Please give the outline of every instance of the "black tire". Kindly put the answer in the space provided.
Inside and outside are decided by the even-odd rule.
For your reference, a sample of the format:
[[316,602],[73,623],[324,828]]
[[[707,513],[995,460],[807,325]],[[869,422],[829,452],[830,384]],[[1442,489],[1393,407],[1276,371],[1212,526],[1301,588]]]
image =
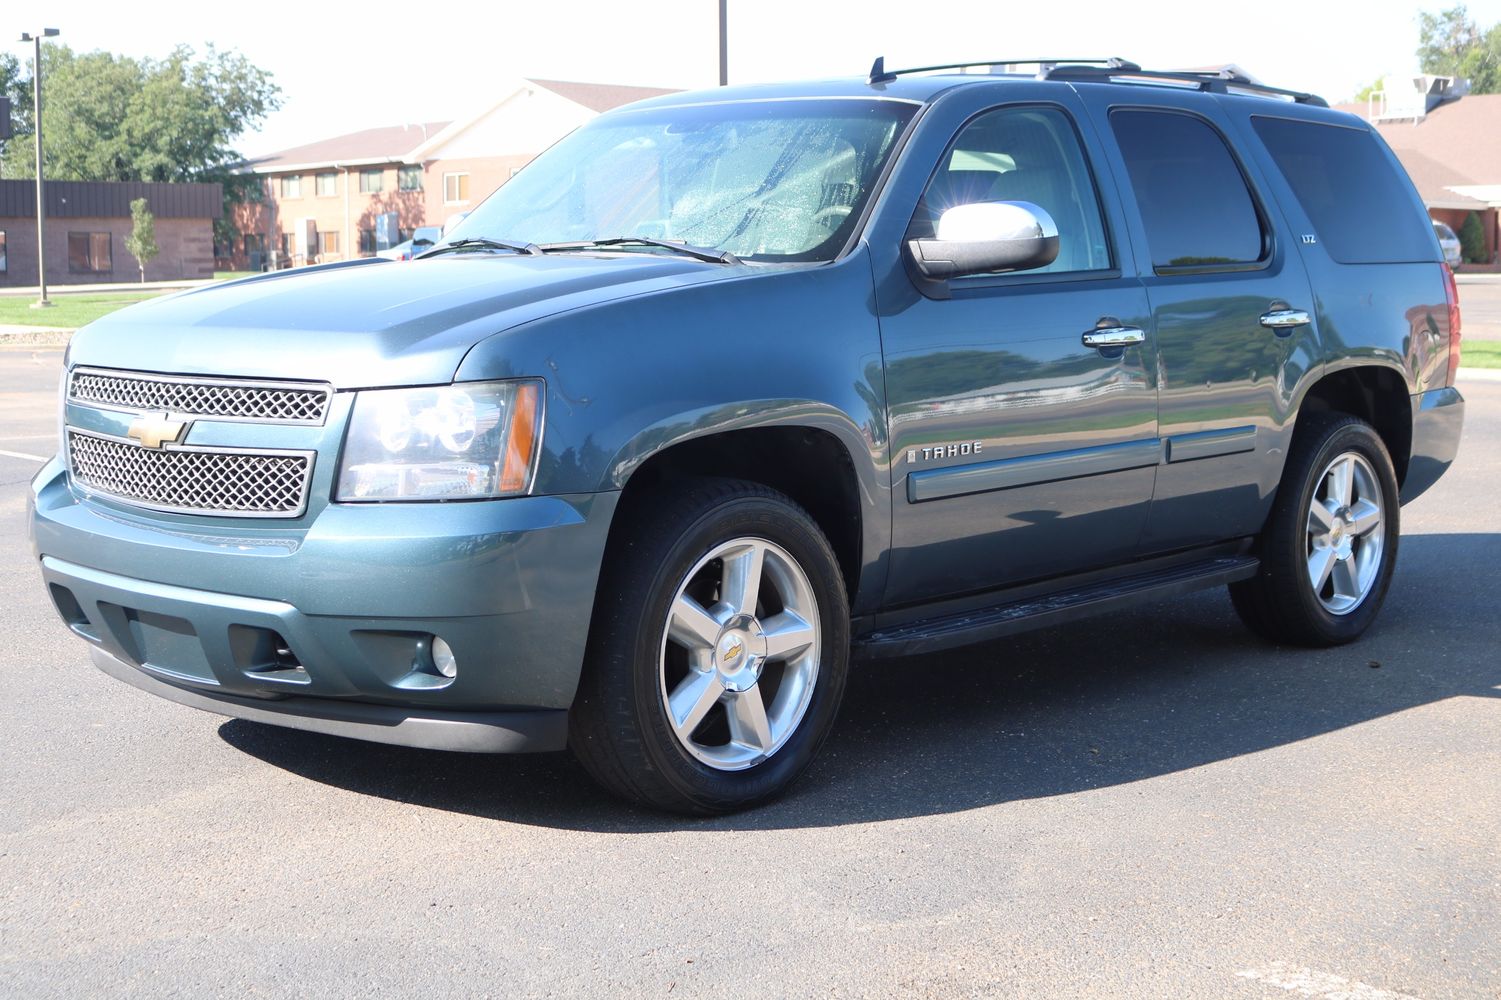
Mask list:
[[[1324,648],[1347,643],[1360,637],[1378,616],[1397,560],[1400,531],[1399,493],[1392,462],[1383,441],[1371,426],[1352,415],[1319,412],[1300,420],[1269,519],[1256,545],[1261,565],[1256,577],[1229,585],[1234,608],[1247,627],[1275,643]],[[1378,562],[1368,589],[1352,608],[1334,614],[1315,590],[1309,568],[1309,510],[1323,481],[1323,472],[1339,457],[1349,453],[1362,457],[1373,472],[1380,497],[1384,534]]]
[[[612,537],[596,599],[586,664],[570,714],[570,746],[582,764],[605,788],[626,799],[681,814],[710,815],[739,810],[771,798],[786,789],[812,761],[833,726],[846,683],[849,654],[849,613],[844,581],[830,545],[812,518],[788,497],[764,486],[736,480],[700,479],[628,499],[629,507],[616,516],[626,519]],[[663,701],[664,646],[669,612],[692,570],[721,544],[748,537],[764,539],[795,560],[816,601],[820,641],[809,646],[819,657],[807,705],[782,745],[743,770],[720,770],[694,757],[676,733]]]

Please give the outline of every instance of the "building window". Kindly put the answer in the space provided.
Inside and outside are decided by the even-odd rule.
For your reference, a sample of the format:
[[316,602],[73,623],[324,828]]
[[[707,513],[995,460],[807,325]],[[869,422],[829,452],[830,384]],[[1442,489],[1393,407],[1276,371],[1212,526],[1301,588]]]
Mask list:
[[281,198],[301,198],[301,183],[302,179],[301,175],[288,175],[281,178]]
[[383,191],[384,171],[378,169],[374,170],[361,170],[359,177],[359,190],[363,193],[378,193]]
[[291,233],[281,232],[279,236],[280,256],[284,259],[290,259],[292,254],[291,237]]
[[324,172],[316,175],[316,194],[320,197],[330,197],[336,195],[336,174],[332,172]]
[[372,228],[359,230],[359,252],[362,254],[373,254],[377,251],[376,242],[376,231]]
[[6,232],[0,229],[0,274],[8,273],[8,262],[6,240]]
[[398,173],[398,191],[423,191],[423,171],[421,165],[409,165],[400,167]]
[[319,231],[317,235],[318,239],[318,253],[320,257],[327,255],[337,255],[339,251],[339,233],[335,231]]
[[68,237],[69,259],[69,271],[79,273],[100,273],[112,271],[112,243],[111,234],[107,232],[69,232]]
[[460,203],[469,201],[469,173],[444,173],[444,203]]

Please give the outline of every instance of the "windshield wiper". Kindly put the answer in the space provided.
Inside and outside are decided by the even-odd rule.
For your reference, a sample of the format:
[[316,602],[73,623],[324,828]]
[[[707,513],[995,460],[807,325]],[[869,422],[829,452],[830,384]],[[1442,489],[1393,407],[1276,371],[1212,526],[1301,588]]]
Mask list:
[[738,257],[728,251],[695,246],[682,242],[639,236],[622,236],[585,241],[544,244],[540,248],[545,252],[583,250],[624,245],[639,245],[663,248],[708,262],[731,264],[741,263]]
[[503,250],[526,255],[540,255],[544,250],[532,243],[516,243],[481,237],[470,237],[449,242],[417,255],[414,259],[422,259],[448,251],[470,249]]

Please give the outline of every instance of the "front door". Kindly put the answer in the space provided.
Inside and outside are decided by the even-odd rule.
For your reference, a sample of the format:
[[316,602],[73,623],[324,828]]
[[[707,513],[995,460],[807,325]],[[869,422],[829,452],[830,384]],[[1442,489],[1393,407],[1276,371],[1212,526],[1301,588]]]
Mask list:
[[878,303],[885,357],[893,483],[893,537],[886,603],[892,606],[963,595],[1122,561],[1134,555],[1145,522],[1159,457],[1150,313],[1146,294],[1124,254],[1119,212],[1102,197],[1090,149],[1076,123],[1079,109],[1053,100],[983,109],[958,128],[919,199],[907,237],[930,236],[937,216],[953,205],[979,201],[1023,201],[1039,206],[1054,219],[1060,236],[1059,257],[1048,267],[1023,273],[955,278],[935,295],[895,272],[878,279]]

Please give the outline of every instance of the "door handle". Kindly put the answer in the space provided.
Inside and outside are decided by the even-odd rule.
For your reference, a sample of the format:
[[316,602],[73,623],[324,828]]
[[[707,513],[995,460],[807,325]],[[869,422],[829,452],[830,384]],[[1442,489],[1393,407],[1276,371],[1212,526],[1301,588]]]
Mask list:
[[1307,311],[1290,308],[1278,308],[1264,313],[1260,318],[1261,325],[1279,332],[1288,331],[1295,327],[1311,324],[1311,318]]
[[1143,343],[1146,338],[1145,332],[1138,328],[1118,325],[1095,328],[1085,332],[1081,338],[1084,345],[1102,349],[1126,346]]

